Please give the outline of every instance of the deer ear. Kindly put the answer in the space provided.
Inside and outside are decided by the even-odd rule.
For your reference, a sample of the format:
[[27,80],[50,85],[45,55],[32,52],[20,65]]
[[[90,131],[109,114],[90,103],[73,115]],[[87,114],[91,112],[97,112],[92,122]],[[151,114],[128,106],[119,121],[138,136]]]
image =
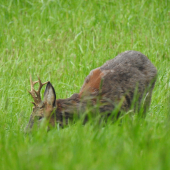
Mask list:
[[44,94],[44,101],[51,105],[55,106],[56,98],[56,94],[54,88],[50,82],[48,82],[48,85],[47,83],[46,88]]

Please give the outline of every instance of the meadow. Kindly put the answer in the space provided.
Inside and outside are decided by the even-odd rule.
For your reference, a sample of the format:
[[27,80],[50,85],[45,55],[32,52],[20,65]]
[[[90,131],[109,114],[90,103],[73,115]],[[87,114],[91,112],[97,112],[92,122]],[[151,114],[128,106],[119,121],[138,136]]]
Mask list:
[[[63,170],[67,169],[74,170],[98,170],[109,169],[124,170],[142,169],[166,170],[170,169],[170,78],[170,0],[121,0],[117,1],[113,0],[11,0],[0,0],[0,170],[28,170],[32,169],[41,170]],[[103,127],[98,126],[92,122],[82,127],[81,120],[63,129],[55,128],[47,133],[42,128],[29,134],[25,134],[24,130],[29,120],[30,115],[32,111],[31,97],[27,90],[30,90],[29,76],[32,75],[33,80],[37,80],[37,75],[39,75],[43,82],[49,80],[55,88],[57,98],[66,98],[79,91],[85,78],[91,70],[100,66],[108,60],[113,58],[118,54],[128,50],[135,50],[144,53],[158,69],[158,78],[154,89],[150,108],[145,119],[141,119],[136,115],[132,117],[128,115],[114,123],[109,122]]]

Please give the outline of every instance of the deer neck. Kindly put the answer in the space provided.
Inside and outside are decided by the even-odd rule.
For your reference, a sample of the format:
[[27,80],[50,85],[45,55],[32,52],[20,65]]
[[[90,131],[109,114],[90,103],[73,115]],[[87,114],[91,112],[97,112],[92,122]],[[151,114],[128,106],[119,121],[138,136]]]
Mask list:
[[70,98],[62,99],[60,99],[56,100],[57,110],[62,113],[66,112],[67,113],[73,114],[73,113],[77,112],[78,107],[80,102],[79,94],[73,94]]

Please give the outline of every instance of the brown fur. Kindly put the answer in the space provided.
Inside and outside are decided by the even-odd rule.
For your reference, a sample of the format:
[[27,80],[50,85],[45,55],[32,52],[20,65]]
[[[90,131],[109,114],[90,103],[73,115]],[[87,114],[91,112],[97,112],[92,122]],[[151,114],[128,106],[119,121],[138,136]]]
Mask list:
[[[143,102],[144,107],[143,116],[145,116],[150,104],[152,93],[156,80],[157,70],[147,57],[141,53],[136,51],[127,51],[120,54],[113,59],[109,60],[102,66],[91,71],[89,75],[87,76],[81,89],[79,93],[73,94],[70,98],[64,99],[60,99],[53,101],[55,97],[55,91],[50,82],[46,85],[45,100],[47,101],[41,102],[44,106],[43,117],[47,118],[53,127],[57,121],[63,127],[63,121],[66,125],[75,115],[79,116],[87,110],[87,106],[91,105],[93,109],[91,110],[92,114],[96,112],[95,108],[96,104],[99,104],[99,113],[107,113],[107,115],[110,115],[117,105],[121,102],[120,110],[127,111],[131,108],[133,100],[135,96],[135,90],[138,97],[136,101],[134,106],[138,112],[141,107],[142,103],[142,99],[146,98]],[[35,122],[31,120],[33,119],[35,114],[34,109],[30,119],[30,122]],[[55,106],[50,105],[50,107],[48,103],[55,103]],[[28,124],[28,127],[32,127],[32,124]],[[50,93],[49,91],[50,87],[52,89]],[[119,111],[117,117],[119,117],[120,113]],[[38,113],[36,110],[36,114]],[[49,94],[49,96],[46,95]]]
[[81,89],[79,94],[81,98],[82,95],[87,95],[95,93],[97,91],[99,91],[99,89],[102,77],[104,73],[99,69],[101,68],[97,68],[93,70],[92,70],[88,76],[87,76]]

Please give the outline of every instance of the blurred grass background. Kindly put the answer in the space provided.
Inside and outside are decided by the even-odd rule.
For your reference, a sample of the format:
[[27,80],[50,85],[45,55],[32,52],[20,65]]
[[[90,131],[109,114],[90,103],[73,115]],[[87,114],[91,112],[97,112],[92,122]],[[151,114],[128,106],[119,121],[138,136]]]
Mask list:
[[[28,0],[10,0],[6,1],[0,0],[0,170],[17,169],[38,169],[54,169],[58,170],[67,169],[79,170],[94,169],[98,170],[102,169],[170,169],[170,125],[170,109],[169,105],[170,101],[169,89],[170,65],[170,0],[143,0],[139,1],[135,0],[105,0],[101,1],[93,0]],[[100,66],[108,60],[114,58],[117,54],[128,50],[134,50],[139,51],[146,55],[158,69],[158,77],[153,95],[150,109],[145,120],[141,120],[134,118],[125,117],[120,127],[119,121],[114,124],[109,123],[103,128],[96,128],[95,126],[88,124],[84,126],[79,122],[62,130],[54,129],[47,133],[41,130],[29,135],[24,135],[24,129],[29,119],[32,109],[31,103],[32,99],[26,90],[30,89],[29,77],[30,73],[35,81],[38,74],[43,81],[50,80],[56,89],[57,98],[66,98],[79,91],[83,83],[84,79],[89,73],[93,69]]]

